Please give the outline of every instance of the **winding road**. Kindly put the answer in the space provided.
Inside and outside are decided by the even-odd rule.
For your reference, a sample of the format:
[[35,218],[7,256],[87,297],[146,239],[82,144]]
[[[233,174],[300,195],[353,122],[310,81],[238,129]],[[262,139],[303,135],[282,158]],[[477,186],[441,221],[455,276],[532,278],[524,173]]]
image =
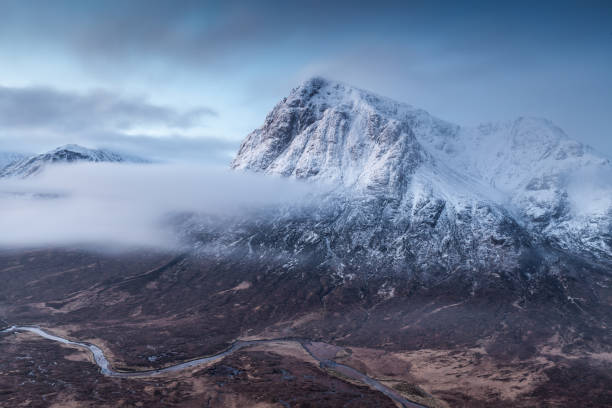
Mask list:
[[243,341],[239,340],[235,342],[226,350],[217,354],[169,366],[161,369],[126,372],[114,371],[102,350],[96,345],[89,343],[72,341],[50,333],[38,327],[30,326],[12,326],[0,331],[0,333],[20,332],[27,331],[49,340],[88,349],[91,353],[102,374],[106,376],[122,378],[144,378],[162,374],[180,371],[189,368],[217,361],[243,348],[258,344],[283,342],[298,344],[312,357],[319,362],[321,368],[330,368],[340,371],[343,375],[366,384],[371,388],[383,393],[404,408],[427,408],[427,407],[407,399],[398,392],[361,372],[349,366],[327,359],[321,359],[311,352],[307,346],[310,340],[280,339],[256,340]]

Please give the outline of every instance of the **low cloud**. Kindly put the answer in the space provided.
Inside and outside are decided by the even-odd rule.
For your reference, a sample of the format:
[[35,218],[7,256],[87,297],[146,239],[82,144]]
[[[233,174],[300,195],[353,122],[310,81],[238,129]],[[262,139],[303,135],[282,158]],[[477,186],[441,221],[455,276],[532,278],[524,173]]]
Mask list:
[[597,216],[610,216],[612,209],[612,167],[609,165],[592,166],[575,171],[570,175],[567,189],[572,211],[578,215]]
[[227,166],[236,153],[240,142],[216,137],[187,137],[179,135],[174,135],[163,137],[152,137],[145,135],[132,135],[128,137],[120,134],[107,134],[96,139],[84,141],[90,144],[97,144],[105,148],[112,150],[124,152],[154,160],[194,162],[218,164]]
[[214,167],[175,165],[81,164],[49,167],[39,177],[23,180],[0,180],[0,247],[85,246],[113,250],[138,247],[173,248],[178,244],[177,232],[164,221],[170,213],[194,213],[232,216],[253,208],[281,205],[302,200],[312,191],[312,186],[274,177],[236,172]]

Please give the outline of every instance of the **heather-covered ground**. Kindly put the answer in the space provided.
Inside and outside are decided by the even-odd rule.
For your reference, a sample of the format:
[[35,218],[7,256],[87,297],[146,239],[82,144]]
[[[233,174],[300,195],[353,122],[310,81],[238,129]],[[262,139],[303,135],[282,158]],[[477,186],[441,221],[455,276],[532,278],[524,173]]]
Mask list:
[[[327,343],[321,350],[327,357],[355,368],[403,392],[412,399],[433,406],[594,406],[612,406],[612,349],[610,345],[610,288],[598,287],[599,302],[584,310],[555,296],[555,288],[544,284],[533,298],[502,284],[492,284],[468,297],[460,280],[425,290],[411,280],[387,282],[394,290],[380,294],[380,281],[336,283],[316,272],[283,273],[264,261],[205,260],[179,254],[139,253],[106,255],[78,250],[36,250],[0,253],[0,317],[4,324],[36,324],[70,338],[93,342],[104,349],[116,369],[141,369],[161,366],[221,351],[237,338],[304,338]],[[393,401],[361,384],[353,384],[340,374],[323,370],[304,353],[270,348],[243,351],[209,367],[179,374],[174,378],[121,380],[102,377],[85,354],[26,334],[4,334],[0,339],[2,353],[0,399],[13,406],[29,401],[32,406],[87,406],[94,403],[115,406],[155,406],[153,400],[164,406],[284,406],[320,406],[322,400],[330,406],[383,406]],[[283,377],[295,377],[289,384]],[[579,288],[581,282],[568,282]]]

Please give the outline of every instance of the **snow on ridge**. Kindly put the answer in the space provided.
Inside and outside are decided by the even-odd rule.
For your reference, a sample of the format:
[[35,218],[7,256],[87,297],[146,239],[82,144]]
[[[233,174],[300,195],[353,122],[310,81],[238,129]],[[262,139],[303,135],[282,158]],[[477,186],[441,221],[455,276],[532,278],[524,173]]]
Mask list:
[[[450,172],[460,174],[477,189],[493,195],[513,195],[518,190],[542,191],[544,186],[554,184],[559,188],[569,173],[585,167],[610,166],[609,159],[595,153],[593,149],[571,139],[557,126],[547,119],[523,117],[507,122],[487,123],[474,127],[461,127],[437,118],[420,109],[340,82],[315,77],[305,81],[278,104],[266,119],[264,126],[248,135],[232,164],[234,168],[261,171],[299,178],[330,180],[352,185],[367,177],[369,172],[398,153],[397,138],[379,138],[394,127],[400,139],[416,138],[411,143],[425,165],[448,168]],[[278,147],[270,148],[269,142],[284,138]],[[270,163],[262,163],[262,156]],[[556,178],[559,183],[550,183]]]
[[26,157],[26,155],[21,153],[13,152],[0,152],[0,170],[1,170],[5,167],[17,161]]
[[59,163],[86,162],[112,162],[116,163],[125,162],[144,163],[148,161],[139,158],[118,153],[103,149],[90,149],[79,145],[71,144],[58,147],[48,152],[23,158],[13,162],[5,167],[0,169],[0,178],[11,177],[28,177],[39,173],[48,165]]
[[246,136],[231,166],[236,169],[255,171],[314,181],[322,180],[338,184],[353,192],[414,202],[416,193],[429,195],[427,200],[442,200],[459,211],[486,203],[510,214],[528,228],[559,242],[578,241],[585,237],[597,240],[598,234],[605,236],[612,227],[611,189],[607,186],[594,186],[596,203],[587,206],[580,197],[579,189],[571,187],[572,176],[582,171],[592,174],[605,173],[611,169],[610,161],[587,146],[571,139],[557,126],[547,119],[523,117],[508,122],[488,123],[473,127],[463,127],[441,120],[421,109],[338,82],[316,77],[304,82],[276,105],[266,118],[264,125]]

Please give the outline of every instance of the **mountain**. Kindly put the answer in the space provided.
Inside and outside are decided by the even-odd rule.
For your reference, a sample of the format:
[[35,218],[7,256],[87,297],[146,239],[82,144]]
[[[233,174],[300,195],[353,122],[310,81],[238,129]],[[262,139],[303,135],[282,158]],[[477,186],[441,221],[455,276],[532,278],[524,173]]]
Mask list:
[[612,260],[612,182],[612,167],[609,160],[588,147],[567,137],[563,131],[547,120],[523,117],[507,123],[487,124],[472,128],[459,126],[439,119],[422,110],[337,82],[314,78],[305,82],[273,108],[262,127],[247,135],[232,163],[232,168],[283,176],[336,186],[336,196],[328,201],[335,208],[333,218],[320,220],[321,208],[311,213],[318,214],[316,223],[305,227],[294,245],[315,236],[325,239],[319,250],[335,256],[343,266],[373,264],[408,275],[421,271],[442,271],[442,277],[455,270],[508,271],[554,269],[549,258],[565,255],[607,264]]
[[[608,158],[573,140],[550,121],[531,117],[467,128],[439,119],[422,110],[339,82],[314,77],[294,89],[271,110],[261,127],[247,135],[231,165],[232,169],[294,179],[313,185],[312,195],[298,204],[248,211],[229,220],[200,216],[185,218],[182,230],[187,241],[196,246],[196,257],[222,271],[223,275],[236,274],[231,284],[252,283],[248,299],[258,295],[270,301],[231,303],[258,316],[278,316],[281,310],[299,310],[295,316],[283,318],[281,336],[319,336],[343,344],[365,344],[383,349],[436,349],[462,353],[478,349],[494,359],[499,368],[520,360],[535,374],[541,361],[551,361],[546,377],[555,394],[576,395],[570,384],[552,372],[563,367],[589,374],[609,369],[609,364],[596,356],[611,350],[612,283],[612,171]],[[464,360],[480,378],[482,371],[478,357]],[[609,376],[603,374],[601,383],[609,384]],[[457,402],[451,406],[479,406]]]
[[[181,374],[181,381],[160,382],[166,400],[177,401],[193,388],[203,393],[187,402],[208,401],[214,406],[266,404],[346,406],[385,406],[383,402],[366,399],[367,383],[354,382],[352,392],[325,378],[352,366],[425,407],[477,407],[612,406],[612,285],[610,247],[609,160],[574,140],[549,121],[531,118],[467,128],[444,121],[423,111],[338,82],[315,78],[294,89],[265,119],[263,126],[247,136],[232,164],[234,170],[297,179],[310,194],[269,206],[253,206],[221,215],[183,213],[170,215],[165,219],[184,239],[184,246],[170,251],[139,250],[122,252],[60,247],[0,251],[0,323],[45,327],[73,339],[90,339],[112,353],[114,367],[148,371],[219,353],[238,340],[278,339],[268,350],[262,343],[216,363]],[[13,401],[31,401],[32,396],[58,396],[88,401],[91,387],[110,387],[92,363],[84,382],[85,362],[55,361],[61,350],[55,345],[2,332],[4,378],[33,379],[17,390],[7,382],[5,396]],[[151,391],[138,395],[140,387],[98,394],[129,403],[159,395]],[[14,357],[28,354],[43,364],[33,378],[31,361]],[[215,393],[247,395],[227,405]],[[306,349],[297,349],[281,343],[287,339],[301,339]],[[313,354],[330,359],[313,365]],[[65,388],[74,379],[79,387]]]
[[47,165],[63,163],[86,162],[106,162],[117,163],[124,162],[143,163],[147,161],[136,157],[129,156],[102,149],[89,149],[78,145],[68,144],[57,148],[46,153],[23,158],[13,162],[3,168],[0,168],[0,178],[7,177],[28,177],[40,173]]
[[26,155],[20,153],[12,152],[0,152],[0,169],[1,169],[7,166],[12,163],[24,158]]

